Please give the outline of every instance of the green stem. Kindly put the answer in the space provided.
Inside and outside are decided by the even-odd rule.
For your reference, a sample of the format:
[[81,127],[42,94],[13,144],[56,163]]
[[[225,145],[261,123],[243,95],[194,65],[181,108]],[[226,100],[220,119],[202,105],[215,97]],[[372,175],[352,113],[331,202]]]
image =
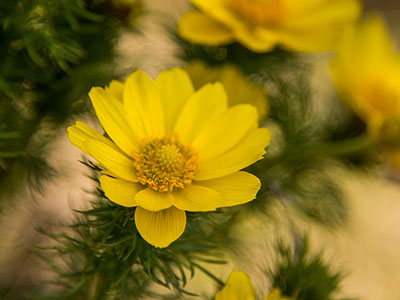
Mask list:
[[91,287],[90,291],[89,300],[98,300],[105,299],[107,290],[108,289],[108,285],[104,277],[104,275],[99,272],[94,276]]

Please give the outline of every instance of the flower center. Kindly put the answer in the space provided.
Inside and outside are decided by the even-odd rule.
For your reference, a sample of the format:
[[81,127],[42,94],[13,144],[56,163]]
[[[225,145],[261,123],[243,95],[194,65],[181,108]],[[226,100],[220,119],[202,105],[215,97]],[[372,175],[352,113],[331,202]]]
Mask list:
[[182,144],[178,139],[177,134],[173,137],[169,134],[162,138],[146,139],[142,141],[139,152],[133,155],[135,161],[134,165],[136,169],[138,179],[141,184],[146,185],[156,191],[161,192],[171,192],[174,188],[183,189],[184,186],[191,183],[197,169],[197,153],[191,146]]
[[228,6],[232,11],[251,25],[272,26],[279,24],[282,20],[286,13],[286,8],[283,0],[228,0]]

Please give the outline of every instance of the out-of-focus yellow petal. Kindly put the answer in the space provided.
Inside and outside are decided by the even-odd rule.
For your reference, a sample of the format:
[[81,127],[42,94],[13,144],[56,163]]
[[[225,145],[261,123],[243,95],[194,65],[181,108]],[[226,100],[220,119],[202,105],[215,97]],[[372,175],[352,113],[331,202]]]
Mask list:
[[167,132],[173,130],[177,119],[184,105],[189,98],[194,92],[194,89],[191,81],[187,73],[182,70],[183,69],[175,68],[174,69],[162,72],[155,80],[155,87],[158,91],[161,98],[164,113],[165,131]]
[[103,174],[100,178],[100,184],[104,192],[108,199],[117,204],[123,206],[128,207],[132,207],[137,206],[135,199],[136,193],[143,189],[143,185],[129,181],[123,180],[124,179],[113,178]]
[[181,18],[178,25],[178,31],[180,36],[194,43],[198,43],[210,45],[224,45],[229,44],[233,42],[233,36],[232,32],[222,24],[218,22],[204,14],[196,10],[191,10],[184,14]]
[[256,300],[256,296],[254,288],[250,278],[247,274],[242,271],[232,271],[228,279],[224,288],[216,294],[215,300]]
[[203,12],[219,22],[226,25],[229,28],[237,29],[243,27],[243,23],[233,12],[229,10],[226,4],[226,0],[191,0],[191,2]]
[[148,210],[149,211],[158,211],[166,209],[172,206],[173,198],[171,194],[172,193],[162,193],[155,191],[150,188],[145,188],[139,192],[135,195],[135,199],[138,205],[144,209]]
[[398,79],[400,75],[400,55],[396,51],[394,43],[390,38],[389,34],[381,17],[375,15],[370,17],[356,27],[348,31],[344,37],[336,55],[331,64],[331,73],[334,81],[339,93],[350,107],[367,125],[370,136],[379,140],[379,136],[388,134],[385,129],[394,127],[389,125],[400,118],[400,83]]
[[[340,0],[336,1],[320,0],[319,3],[315,3],[306,9],[307,13],[296,11],[292,12],[293,15],[287,17],[281,27],[276,29],[276,33],[279,38],[279,43],[285,48],[291,50],[305,52],[325,51],[337,48],[338,42],[345,31],[356,22],[360,15],[361,11],[361,6],[358,0]],[[290,5],[295,6],[295,4]]]
[[104,129],[121,150],[123,150],[128,156],[138,150],[138,145],[139,141],[136,135],[132,129],[128,121],[126,112],[121,103],[118,99],[111,97],[109,93],[106,93],[104,89],[97,87],[93,87],[89,93],[89,96],[91,100],[97,116]]
[[[293,8],[288,11],[288,16],[284,20],[282,27],[283,28],[296,30],[300,32],[304,32],[322,29],[327,33],[330,26],[336,27],[340,31],[346,30],[346,25],[351,25],[359,19],[361,12],[361,5],[359,0],[338,0],[334,1],[328,0],[319,0],[314,3],[310,3],[313,1],[306,1],[286,0],[288,3],[288,7]],[[309,3],[309,6],[300,5]],[[325,26],[325,28],[321,28],[321,26]]]
[[165,210],[154,212],[146,210],[140,207],[137,207],[135,213],[135,223],[138,231],[142,237],[142,238],[155,247],[162,248],[168,247],[171,243],[180,237],[184,231],[186,224],[186,216],[185,212],[174,207],[171,207]]
[[[300,1],[294,0],[255,1],[247,0],[192,0],[193,4],[203,13],[216,22],[222,24],[232,33],[234,40],[239,42],[252,51],[261,53],[271,51],[277,46],[296,51],[322,51],[334,49],[344,29],[356,21],[361,11],[361,4],[359,0],[306,0]],[[213,30],[205,27],[202,32],[196,36],[195,31],[189,38],[181,34],[183,38],[200,43],[207,44],[207,38],[213,35]],[[184,15],[185,22],[195,24],[196,19],[190,15]]]
[[227,110],[227,97],[223,87],[219,82],[214,84],[208,84],[202,87],[200,90],[196,91],[186,103],[182,110],[176,123],[174,132],[178,133],[181,140],[187,143],[191,143],[202,129],[207,123],[220,115]]
[[214,190],[207,187],[192,184],[187,186],[183,189],[175,191],[172,194],[174,198],[173,203],[174,206],[182,210],[189,211],[214,211],[217,207],[222,206],[222,197],[219,193]]
[[146,137],[162,137],[164,134],[164,120],[161,100],[158,91],[155,87],[154,83],[150,77],[141,71],[139,70],[134,72],[126,79],[125,84],[123,98],[123,104],[130,119],[132,128],[135,128],[141,134],[141,138]]
[[256,107],[246,104],[241,104],[233,107],[214,120],[209,122],[202,130],[193,142],[193,146],[199,151],[199,161],[200,163],[224,153],[230,149],[241,140],[248,131],[256,124],[258,119]]
[[262,28],[259,26],[255,26],[247,24],[242,20],[232,11],[231,11],[227,5],[227,1],[221,0],[209,1],[211,0],[192,0],[193,3],[208,15],[227,27],[233,32],[234,39],[238,41],[254,52],[264,52],[271,51],[275,46],[277,42],[277,38],[273,31],[267,28]]
[[262,53],[272,51],[278,43],[280,37],[276,33],[274,30],[263,28],[255,27],[257,28],[241,27],[234,31],[235,38],[242,44],[252,51],[258,53]]
[[265,152],[264,148],[270,144],[271,132],[265,128],[258,128],[260,129],[254,130],[247,135],[236,145],[232,149],[221,155],[210,159],[199,164],[198,171],[195,177],[195,180],[207,180],[226,176],[242,169],[263,158]]
[[101,141],[95,140],[88,140],[86,143],[86,148],[89,154],[92,156],[108,170],[117,176],[123,179],[130,181],[136,182],[138,181],[133,164],[133,161],[109,145]]
[[224,204],[217,207],[225,207],[243,204],[252,201],[255,197],[257,193],[261,186],[260,180],[255,176],[249,173],[241,171],[222,177],[214,179],[203,181],[199,181],[195,183],[212,189],[216,191],[222,195],[222,199]]
[[214,67],[208,66],[200,60],[191,62],[185,65],[185,69],[188,73],[196,90],[206,84],[219,81],[223,85],[228,97],[228,105],[231,106],[239,104],[249,104],[253,105],[257,108],[260,120],[264,120],[268,110],[267,90],[260,84],[253,82],[236,67],[230,64],[225,64],[221,66]]

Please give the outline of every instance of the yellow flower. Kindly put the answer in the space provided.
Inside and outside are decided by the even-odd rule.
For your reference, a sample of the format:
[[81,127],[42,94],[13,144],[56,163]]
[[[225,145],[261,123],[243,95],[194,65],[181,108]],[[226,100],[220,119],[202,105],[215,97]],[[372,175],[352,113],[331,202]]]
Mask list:
[[258,111],[260,120],[264,119],[268,111],[267,93],[264,87],[251,81],[238,69],[234,65],[226,64],[216,67],[210,67],[200,61],[195,61],[185,65],[185,69],[189,75],[193,83],[195,89],[198,89],[207,83],[220,81],[222,83],[228,96],[229,106],[247,103],[255,106]]
[[[247,274],[242,271],[232,271],[230,275],[224,288],[216,294],[215,300],[256,300],[256,293],[250,278]],[[290,298],[285,297],[281,296],[281,292],[279,289],[275,289],[263,300],[290,300]]]
[[395,51],[393,42],[390,38],[384,24],[383,20],[378,16],[373,16],[348,32],[345,36],[342,44],[338,52],[331,65],[331,71],[333,78],[338,90],[349,105],[360,118],[366,122],[369,131],[372,136],[377,137],[380,133],[387,132],[384,134],[392,136],[396,134],[397,123],[400,117],[400,55]]
[[127,207],[135,207],[135,222],[138,231],[145,240],[156,247],[166,247],[183,233],[186,225],[186,211],[196,212],[212,211],[217,208],[237,205],[252,201],[260,187],[260,182],[257,177],[241,170],[262,158],[270,139],[270,133],[266,128],[257,128],[257,111],[252,105],[241,104],[228,109],[226,93],[220,83],[208,84],[195,92],[187,73],[177,68],[172,70],[163,72],[153,81],[141,71],[137,71],[130,75],[124,83],[113,81],[107,88],[93,87],[89,94],[95,112],[108,137],[101,135],[80,121],[68,128],[68,136],[73,144],[96,159],[105,170],[100,179],[101,186],[108,198],[115,203]]
[[191,42],[208,45],[225,45],[237,41],[252,51],[261,53],[271,51],[278,45],[286,49],[296,51],[323,51],[333,49],[342,30],[357,19],[360,13],[361,7],[359,0],[190,0],[199,10],[192,10],[183,15],[178,25],[178,31],[181,37]]

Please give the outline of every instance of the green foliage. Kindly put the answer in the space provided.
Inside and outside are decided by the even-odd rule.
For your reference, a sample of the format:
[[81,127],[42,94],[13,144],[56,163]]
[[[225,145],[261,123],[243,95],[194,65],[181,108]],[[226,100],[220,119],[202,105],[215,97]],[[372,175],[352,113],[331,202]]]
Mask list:
[[[78,211],[79,215],[76,221],[60,234],[52,234],[41,229],[39,230],[55,240],[56,245],[37,253],[52,267],[56,280],[52,283],[61,287],[61,291],[53,295],[37,295],[37,299],[111,299],[141,299],[146,296],[163,299],[165,295],[159,295],[151,291],[150,286],[155,283],[167,287],[176,293],[192,295],[190,291],[185,290],[185,285],[197,270],[204,273],[218,283],[223,284],[201,264],[206,263],[223,264],[222,249],[230,244],[224,234],[218,234],[218,230],[225,232],[226,224],[231,222],[218,214],[192,213],[188,214],[186,231],[183,236],[166,248],[159,249],[152,246],[142,239],[138,232],[134,223],[134,216],[135,208],[128,208],[117,205],[106,199],[100,188],[96,192],[97,200],[92,203],[92,208],[86,211]],[[97,182],[98,168],[91,164],[86,164],[94,170],[92,179]],[[54,263],[61,259],[63,263]],[[45,285],[42,290],[46,290]]]
[[297,67],[279,70],[270,70],[266,69],[261,72],[259,80],[263,80],[269,88],[269,97],[270,111],[265,126],[274,128],[269,154],[268,149],[264,160],[249,169],[262,179],[263,185],[263,190],[254,205],[261,204],[269,205],[268,197],[276,197],[282,200],[313,220],[329,226],[337,226],[346,221],[347,213],[344,196],[340,183],[335,177],[339,166],[345,166],[354,170],[361,170],[373,166],[370,157],[376,150],[373,144],[368,138],[362,127],[356,131],[353,123],[349,122],[351,115],[336,122],[336,128],[327,120],[334,112],[329,112],[327,118],[319,111],[315,110],[313,102],[313,94],[309,86],[310,66],[301,62],[297,62]]
[[329,265],[324,262],[322,258],[322,253],[314,255],[310,254],[309,247],[309,243],[307,237],[302,237],[297,240],[293,250],[279,242],[278,249],[279,256],[277,266],[275,272],[267,271],[272,280],[273,287],[281,289],[283,295],[292,297],[297,300],[335,300],[334,295],[338,290],[342,275],[339,273],[331,271]]
[[[21,178],[34,178],[39,183],[42,174],[50,174],[44,158],[45,147],[54,137],[58,125],[63,123],[72,115],[87,110],[86,94],[92,86],[105,84],[113,77],[110,64],[114,56],[114,44],[113,40],[117,33],[117,25],[94,6],[93,1],[73,0],[50,1],[46,0],[5,0],[0,2],[0,169],[0,183],[3,189],[17,185]],[[35,176],[25,176],[30,172],[34,172]]]
[[285,66],[289,66],[293,69],[296,65],[296,58],[295,54],[279,49],[266,53],[253,53],[241,45],[236,43],[223,47],[211,46],[195,45],[181,39],[175,34],[173,37],[178,45],[182,48],[182,52],[181,57],[183,61],[188,62],[195,60],[201,60],[211,66],[228,63],[236,65],[240,69],[246,74],[255,74],[267,69],[271,71],[280,69]]

